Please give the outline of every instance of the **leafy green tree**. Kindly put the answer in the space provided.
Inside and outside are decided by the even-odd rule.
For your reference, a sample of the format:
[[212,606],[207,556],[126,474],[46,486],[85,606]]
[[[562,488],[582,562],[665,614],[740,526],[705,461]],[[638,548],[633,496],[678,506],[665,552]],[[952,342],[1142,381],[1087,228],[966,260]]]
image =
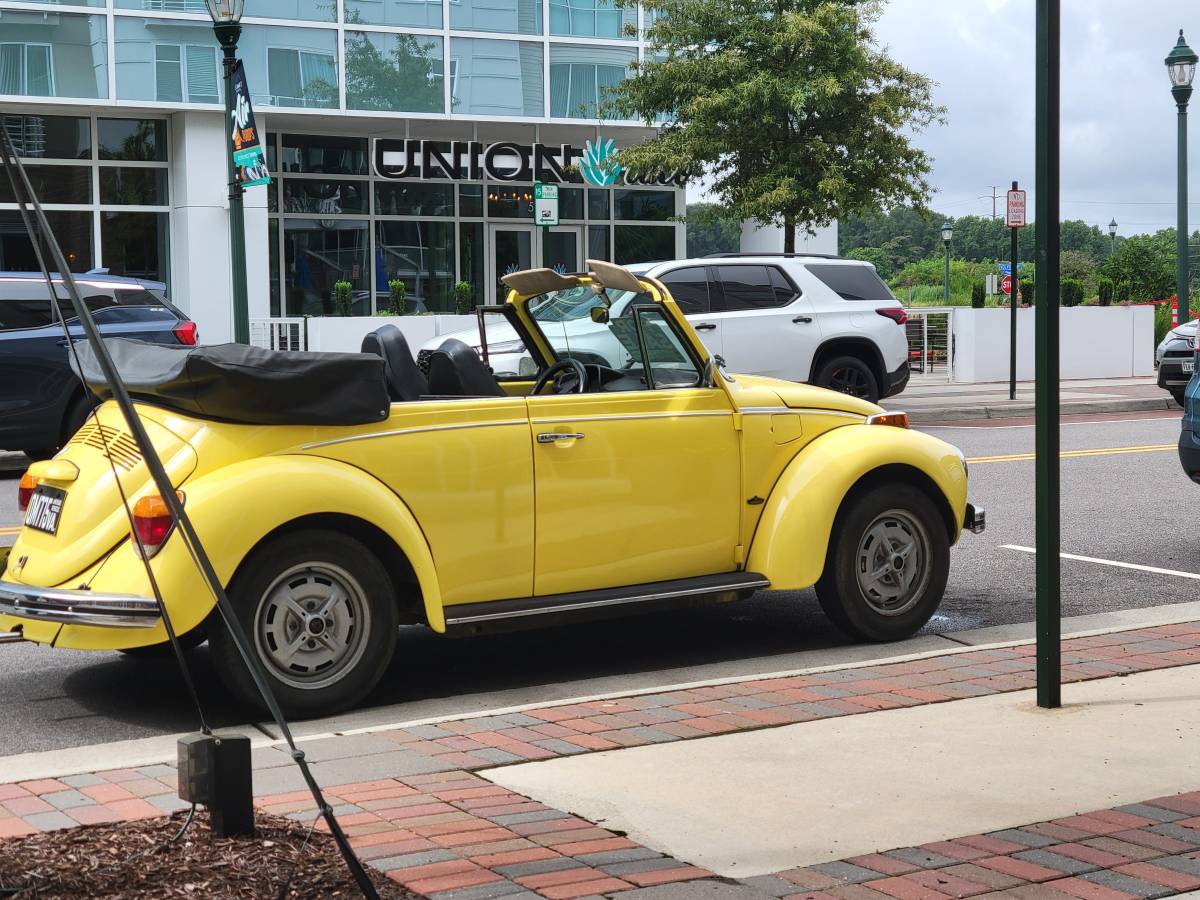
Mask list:
[[881,278],[887,281],[895,273],[895,266],[889,254],[883,248],[869,247],[864,247],[852,250],[845,254],[848,258],[862,260],[872,264]]
[[697,202],[687,204],[686,232],[687,252],[688,257],[702,257],[713,253],[736,252],[740,249],[741,223],[739,219],[728,214],[717,204]]
[[1133,235],[1118,244],[1116,251],[1102,266],[1103,274],[1113,279],[1118,284],[1117,295],[1120,300],[1144,301],[1162,299],[1173,295],[1176,290],[1175,251],[1175,229],[1163,229],[1153,235]]
[[644,0],[642,5],[654,19],[647,31],[648,53],[632,77],[612,89],[601,107],[602,114],[664,123],[654,138],[619,153],[620,164],[633,171],[681,171],[709,177],[712,192],[733,216],[783,226],[786,251],[794,251],[796,226],[821,227],[854,211],[924,203],[930,194],[930,157],[912,143],[909,135],[943,119],[943,110],[932,102],[932,81],[901,66],[878,47],[872,30],[881,8],[876,0],[738,0],[732,5],[726,0]]
[[1062,280],[1070,279],[1078,281],[1083,289],[1088,290],[1095,281],[1097,269],[1096,260],[1087,251],[1079,250],[1064,250],[1060,256],[1060,272]]

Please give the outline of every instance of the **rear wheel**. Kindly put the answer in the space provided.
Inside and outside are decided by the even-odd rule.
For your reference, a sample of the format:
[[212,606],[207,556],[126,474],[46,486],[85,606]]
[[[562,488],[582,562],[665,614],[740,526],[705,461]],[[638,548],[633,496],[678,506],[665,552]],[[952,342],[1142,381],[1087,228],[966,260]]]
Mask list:
[[823,574],[815,589],[825,613],[841,630],[858,639],[882,642],[907,638],[924,626],[940,604],[948,577],[949,561],[949,540],[942,517],[928,496],[908,484],[878,486],[851,500],[837,518]]
[[1185,389],[1179,389],[1170,391],[1172,397],[1179,407],[1185,407]]
[[[354,705],[377,685],[393,656],[398,630],[398,617],[392,582],[379,560],[364,545],[340,533],[323,530],[308,530],[280,536],[256,550],[241,568],[228,592],[254,653],[265,668],[271,686],[285,714],[306,717],[329,714]],[[210,637],[215,666],[225,684],[242,701],[261,710],[265,705],[226,627],[217,626]]]
[[819,386],[854,396],[873,403],[878,401],[880,396],[878,382],[869,365],[857,357],[849,356],[839,356],[827,360],[819,369],[815,382]]

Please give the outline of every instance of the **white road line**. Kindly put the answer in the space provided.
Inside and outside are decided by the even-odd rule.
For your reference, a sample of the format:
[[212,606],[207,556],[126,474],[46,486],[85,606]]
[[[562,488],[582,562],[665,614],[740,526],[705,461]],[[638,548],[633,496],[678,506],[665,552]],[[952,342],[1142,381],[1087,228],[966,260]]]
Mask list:
[[[1088,562],[1115,567],[1157,574],[1167,575],[1195,580],[1200,580],[1200,574],[1137,564],[1091,557],[1067,553],[1060,553],[1061,558],[1070,560]],[[1035,548],[1017,545],[1002,545],[1002,549],[1006,549],[1033,554],[1037,553]]]

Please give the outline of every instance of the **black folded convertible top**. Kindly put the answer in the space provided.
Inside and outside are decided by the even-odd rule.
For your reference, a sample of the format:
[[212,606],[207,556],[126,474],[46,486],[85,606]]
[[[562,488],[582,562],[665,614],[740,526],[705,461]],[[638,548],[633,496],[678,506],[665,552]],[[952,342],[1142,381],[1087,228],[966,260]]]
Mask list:
[[[166,345],[125,338],[106,338],[105,343],[131,396],[188,414],[236,423],[291,425],[355,425],[381,421],[388,416],[390,402],[385,383],[383,358],[369,354],[274,351],[237,344],[200,346]],[[112,394],[88,343],[78,342],[79,369],[72,357],[72,364],[97,396],[106,399]]]

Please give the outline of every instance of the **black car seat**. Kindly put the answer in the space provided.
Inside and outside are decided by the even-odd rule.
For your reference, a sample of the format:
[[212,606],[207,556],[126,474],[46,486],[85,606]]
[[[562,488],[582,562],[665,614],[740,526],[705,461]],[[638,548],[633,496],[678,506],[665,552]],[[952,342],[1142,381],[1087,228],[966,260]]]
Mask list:
[[419,400],[421,396],[429,393],[427,382],[414,360],[404,335],[395,325],[388,324],[366,335],[361,346],[361,352],[373,354],[383,358],[386,383],[391,400],[395,402],[411,402]]
[[437,396],[507,396],[494,377],[473,349],[461,340],[450,338],[445,341],[432,353],[429,363],[429,378],[430,392]]

